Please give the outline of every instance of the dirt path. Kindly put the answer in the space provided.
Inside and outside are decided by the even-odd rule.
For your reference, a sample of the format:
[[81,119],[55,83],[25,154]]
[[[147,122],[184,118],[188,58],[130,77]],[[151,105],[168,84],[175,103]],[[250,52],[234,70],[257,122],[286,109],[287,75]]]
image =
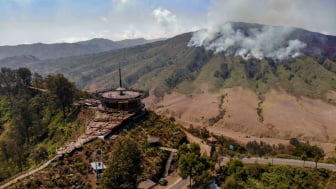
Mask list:
[[10,186],[11,185],[24,178],[34,174],[39,171],[47,167],[50,163],[59,158],[59,156],[57,155],[51,159],[40,166],[32,170],[29,170],[23,174],[20,174],[22,175],[16,177],[4,184],[5,185],[0,186],[0,189],[3,189]]
[[197,137],[196,137],[185,130],[183,130],[185,133],[187,137],[187,140],[191,143],[196,143],[200,145],[201,153],[202,154],[207,154],[205,155],[210,156],[211,148],[209,145],[205,144],[205,142],[199,138]]
[[168,176],[170,167],[171,165],[172,159],[173,161],[174,152],[170,152],[170,155],[168,159],[165,167],[165,171],[164,175],[165,177]]

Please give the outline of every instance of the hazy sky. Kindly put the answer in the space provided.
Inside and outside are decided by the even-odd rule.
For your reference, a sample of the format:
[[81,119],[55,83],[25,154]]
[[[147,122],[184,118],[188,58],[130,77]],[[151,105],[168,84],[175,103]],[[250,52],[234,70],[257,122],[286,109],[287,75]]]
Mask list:
[[0,45],[10,45],[41,42],[47,43],[62,42],[72,42],[94,38],[106,38],[114,40],[143,37],[149,39],[153,38],[170,37],[185,32],[217,26],[229,21],[238,21],[277,25],[288,25],[328,34],[336,35],[336,0],[0,0]]

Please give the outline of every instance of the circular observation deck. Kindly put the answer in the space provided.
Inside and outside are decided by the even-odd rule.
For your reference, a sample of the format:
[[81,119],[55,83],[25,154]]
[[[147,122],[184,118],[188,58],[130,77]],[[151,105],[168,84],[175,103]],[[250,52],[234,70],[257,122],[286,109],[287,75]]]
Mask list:
[[147,96],[147,93],[143,91],[139,90],[128,89],[122,88],[118,87],[120,88],[101,91],[96,93],[96,99],[97,97],[99,101],[100,99],[101,105],[97,108],[101,111],[109,113],[131,113],[139,111],[143,109],[145,105],[140,101]]

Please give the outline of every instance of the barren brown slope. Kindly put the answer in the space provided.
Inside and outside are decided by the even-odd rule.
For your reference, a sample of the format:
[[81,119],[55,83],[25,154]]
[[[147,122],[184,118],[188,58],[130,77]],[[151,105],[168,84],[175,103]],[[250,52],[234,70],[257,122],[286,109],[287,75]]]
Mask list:
[[266,94],[266,98],[263,107],[265,120],[265,124],[273,125],[277,132],[276,137],[283,138],[298,137],[305,140],[313,140],[336,143],[336,107],[321,101],[304,97],[296,98],[282,91],[271,90]]
[[[272,144],[283,143],[287,143],[288,139],[295,137],[305,141],[309,141],[315,144],[319,144],[328,152],[334,149],[336,141],[336,106],[327,103],[320,100],[312,99],[305,97],[298,98],[291,95],[282,90],[270,90],[261,98],[250,90],[238,87],[224,89],[217,93],[210,93],[205,89],[200,93],[195,93],[188,95],[174,92],[160,99],[152,97],[145,100],[147,107],[154,109],[157,113],[173,116],[181,123],[185,126],[191,125],[202,127],[207,127],[209,131],[219,134],[225,135],[237,139],[242,142],[246,142],[250,140],[263,138],[263,140]],[[220,115],[221,110],[225,111],[223,118],[221,118],[211,126],[210,119]],[[260,117],[257,112],[258,105],[261,108],[263,120],[259,120]],[[223,106],[219,105],[224,94]]]
[[153,96],[149,98],[145,99],[146,106],[153,109],[158,113],[167,115],[172,116],[183,121],[187,124],[192,124],[197,126],[201,126],[207,124],[209,119],[213,116],[218,114],[218,103],[217,94],[209,94],[206,89],[203,93],[186,95],[180,93],[174,92],[159,99]]

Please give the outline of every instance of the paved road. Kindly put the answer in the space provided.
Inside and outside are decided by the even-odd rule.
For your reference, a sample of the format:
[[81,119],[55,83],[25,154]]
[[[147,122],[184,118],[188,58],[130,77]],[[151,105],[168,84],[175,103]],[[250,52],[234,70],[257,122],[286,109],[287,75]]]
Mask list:
[[159,149],[172,152],[176,153],[178,150],[176,149],[164,147],[159,147]]
[[[273,158],[273,164],[278,165],[285,165],[301,167],[303,166],[303,161],[301,160],[286,159],[278,158]],[[256,163],[263,164],[267,164],[271,163],[272,165],[272,158],[265,158],[252,157],[248,158],[241,158],[240,160],[245,164],[252,164]],[[184,189],[188,187],[189,183],[189,176],[186,180],[181,178],[171,185],[166,188],[168,189]],[[336,165],[332,164],[320,163],[318,163],[317,167],[320,168],[324,168],[332,171],[336,171]],[[306,161],[305,163],[305,167],[315,168],[315,162],[310,161]],[[231,159],[227,157],[222,157],[221,165],[224,165]]]
[[[252,163],[266,164],[283,165],[295,166],[299,167],[303,167],[303,163],[305,168],[306,167],[315,168],[316,165],[315,162],[310,161],[306,161],[304,164],[304,161],[300,160],[289,159],[275,158],[266,158],[251,157],[249,158],[244,157],[244,158],[239,159],[245,164],[254,164]],[[317,165],[318,168],[322,168],[333,171],[336,171],[336,166],[335,164],[319,163]],[[229,160],[229,158],[227,157],[223,157],[221,164],[222,165],[226,164]]]
[[165,167],[165,171],[164,176],[167,176],[168,175],[172,160],[173,160],[174,152],[173,153],[171,150],[170,155],[168,159]]
[[208,155],[209,157],[210,155],[211,147],[202,141],[203,140],[193,135],[186,130],[184,129],[182,130],[185,132],[187,139],[190,143],[194,143],[192,142],[199,144],[201,150],[201,154],[205,154],[204,153]]
[[183,189],[188,188],[189,182],[189,176],[187,179],[183,179],[181,178],[176,181],[176,182],[166,188],[169,189]]
[[30,86],[29,88],[34,89],[41,92],[47,92],[47,89],[38,88]]

